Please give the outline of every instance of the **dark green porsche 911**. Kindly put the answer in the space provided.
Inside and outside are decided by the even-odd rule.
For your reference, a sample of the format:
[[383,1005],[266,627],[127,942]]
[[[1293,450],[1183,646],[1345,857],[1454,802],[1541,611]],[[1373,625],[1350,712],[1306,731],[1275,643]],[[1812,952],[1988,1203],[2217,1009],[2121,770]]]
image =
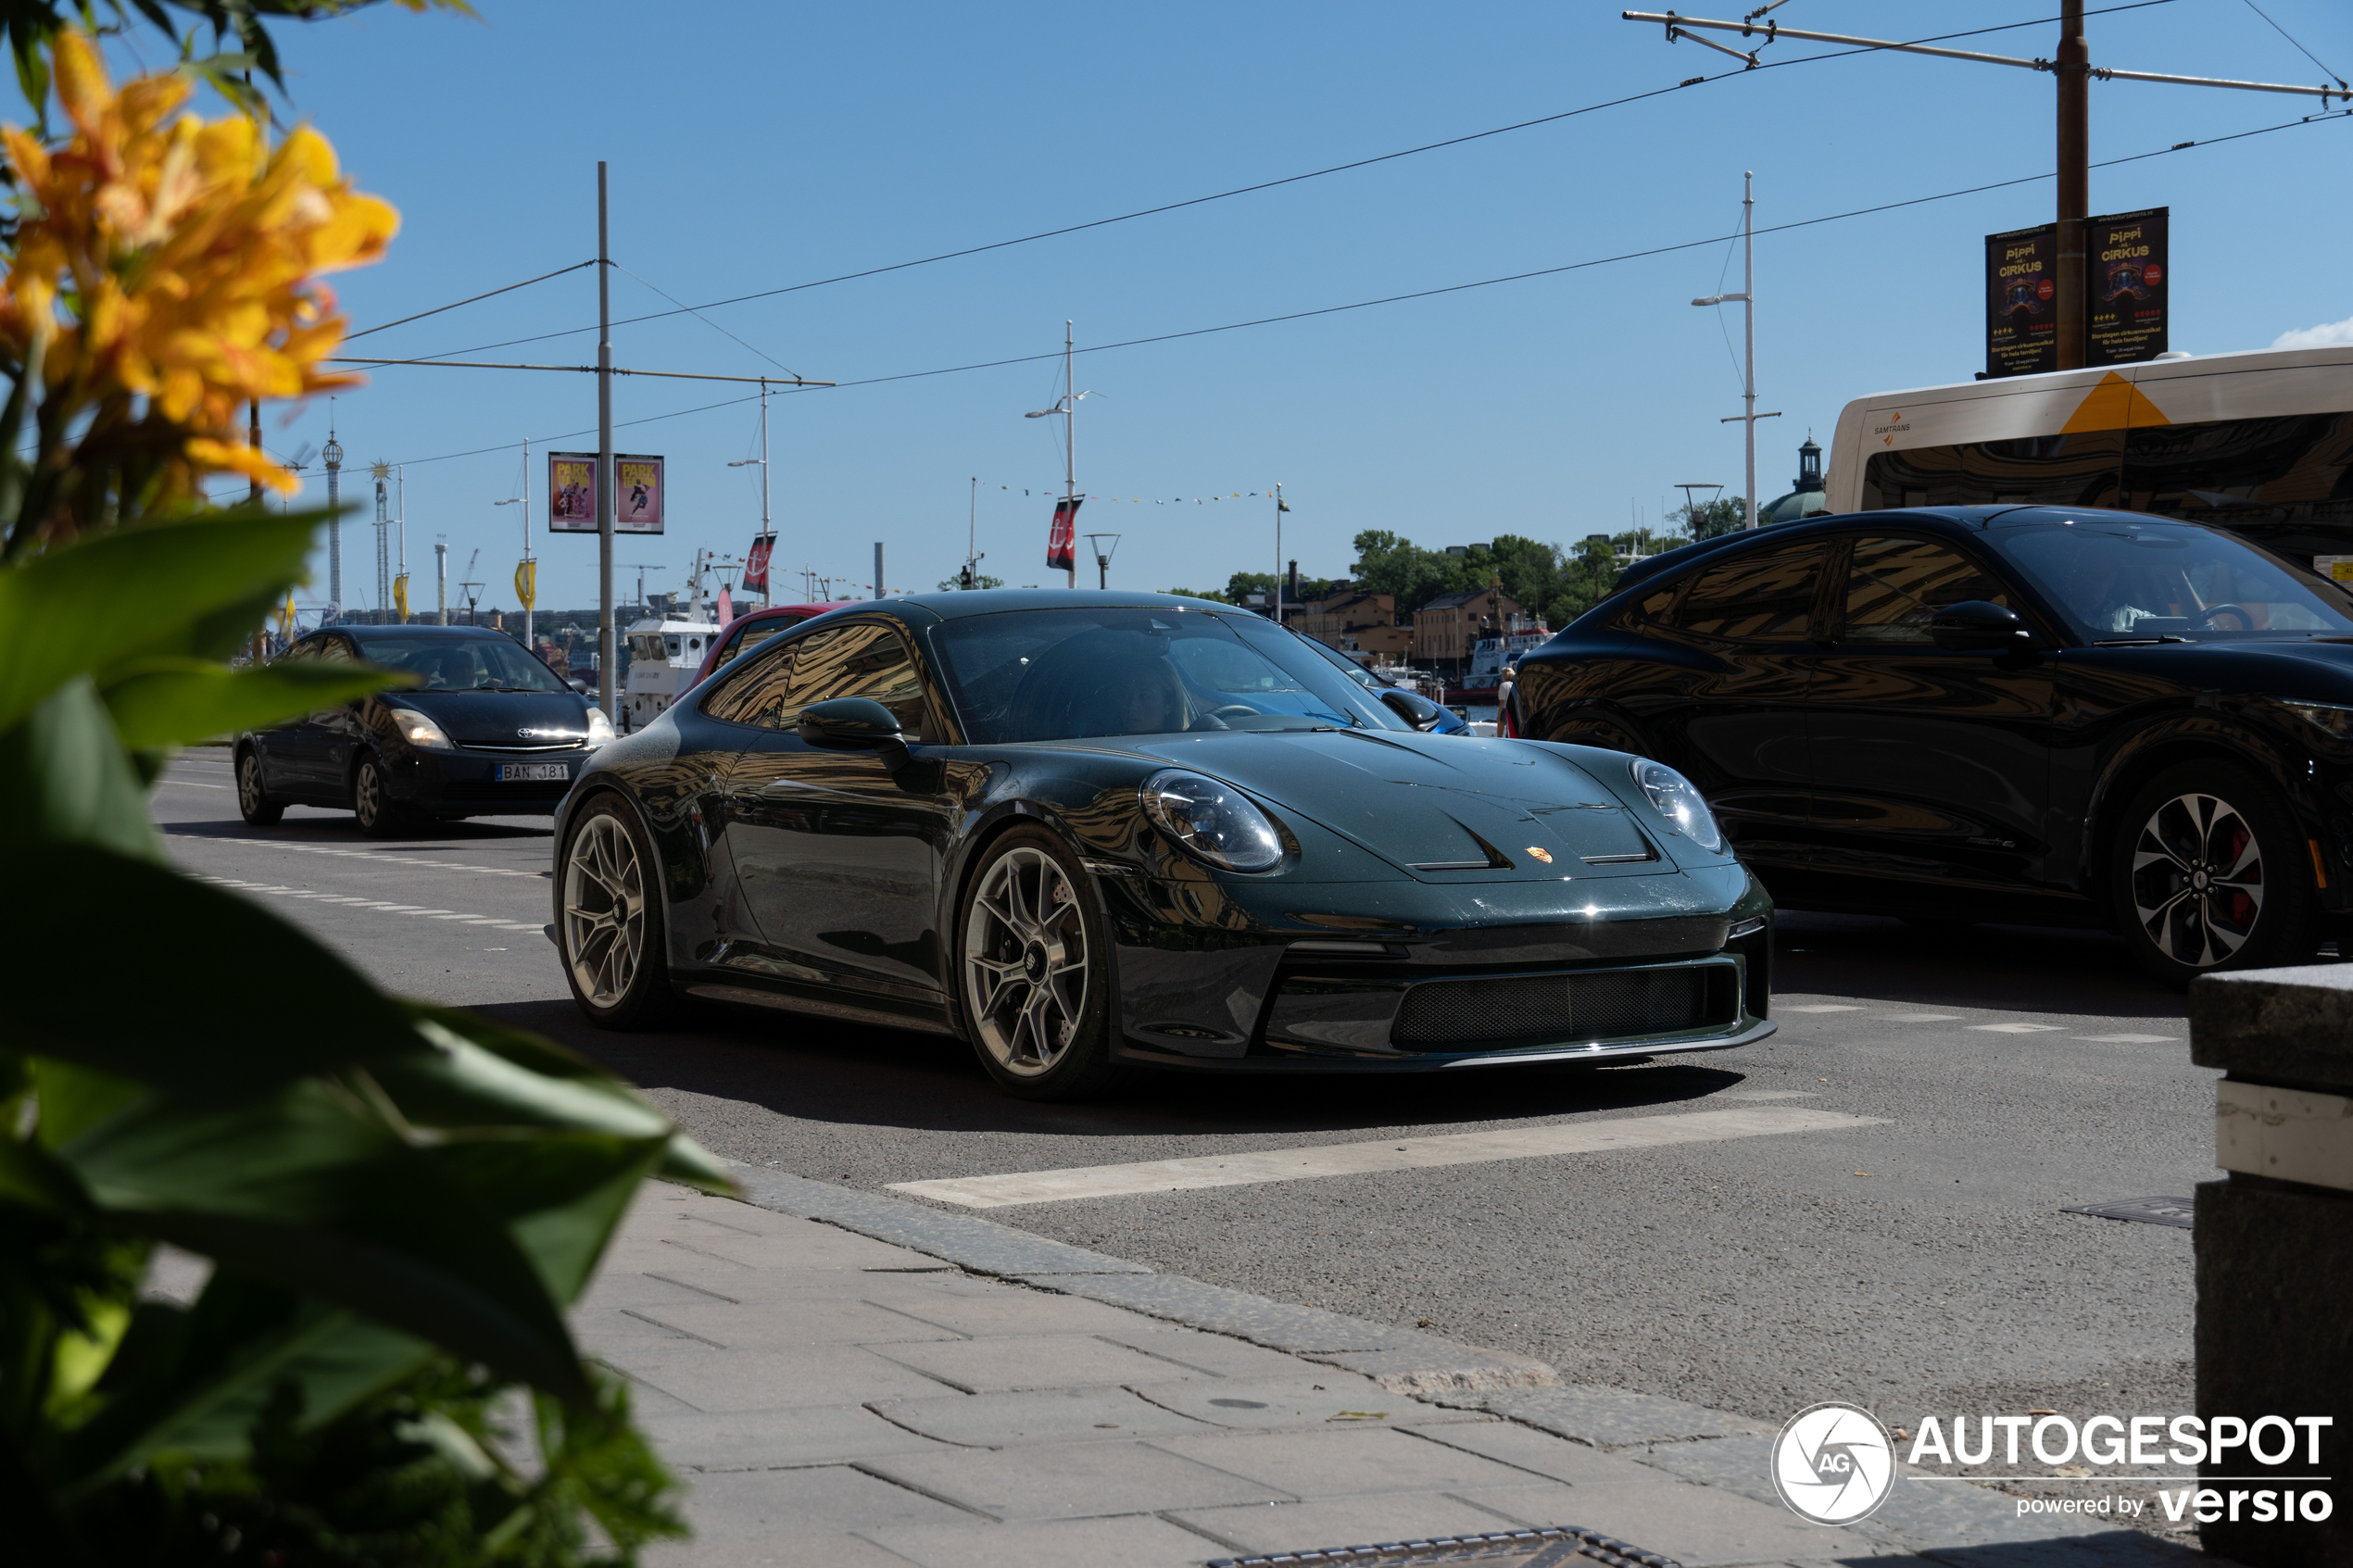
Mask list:
[[1365,690],[1290,633],[1233,606],[1154,595],[992,590],[862,602],[812,620],[720,669],[642,731],[598,750],[558,810],[554,934],[578,1006],[602,1025],[638,1027],[685,995],[960,1036],[1008,1092],[1039,1099],[1098,1093],[1127,1064],[1246,1072],[1453,1070],[1501,1062],[1591,1062],[1740,1046],[1768,1035],[1772,909],[1690,784],[1664,765],[1588,746],[1423,734],[1428,706]]

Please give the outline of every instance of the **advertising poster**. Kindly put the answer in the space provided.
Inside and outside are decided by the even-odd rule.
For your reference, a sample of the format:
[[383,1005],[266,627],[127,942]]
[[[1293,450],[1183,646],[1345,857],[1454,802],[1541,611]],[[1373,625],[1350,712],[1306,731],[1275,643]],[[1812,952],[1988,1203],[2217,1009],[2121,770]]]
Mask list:
[[547,492],[549,508],[547,525],[550,532],[596,533],[598,526],[595,490],[598,455],[592,453],[549,452],[548,457]]
[[2057,370],[2057,224],[2047,224],[1986,236],[1987,340],[1985,377],[1990,379]]
[[747,592],[756,592],[765,596],[769,590],[769,567],[775,536],[772,533],[763,533],[756,536],[747,555],[740,581],[742,588]]
[[658,456],[615,455],[615,529],[618,533],[661,534],[663,531],[663,458]]
[[2086,226],[2086,274],[2089,297],[2085,365],[2089,367],[2108,367],[2148,361],[2168,349],[2170,261],[2168,252],[2169,207],[2158,207],[2123,214],[2090,218]]

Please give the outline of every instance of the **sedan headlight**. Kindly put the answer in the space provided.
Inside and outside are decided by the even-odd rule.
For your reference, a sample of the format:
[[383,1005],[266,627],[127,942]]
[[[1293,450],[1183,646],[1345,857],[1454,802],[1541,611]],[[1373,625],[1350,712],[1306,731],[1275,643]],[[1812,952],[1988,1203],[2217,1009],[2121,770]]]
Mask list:
[[1703,797],[1688,780],[1672,769],[1647,759],[1636,759],[1632,766],[1633,776],[1653,807],[1678,832],[1706,851],[1721,852],[1724,838]]
[[1215,867],[1240,872],[1264,872],[1278,865],[1284,853],[1280,838],[1269,818],[1234,787],[1193,772],[1173,770],[1152,775],[1141,787],[1141,802],[1148,819],[1189,854]]
[[591,749],[616,739],[616,734],[610,721],[601,709],[592,707],[588,709],[585,746]]
[[2281,705],[2332,738],[2338,741],[2353,741],[2353,706],[2295,700],[2283,700]]
[[440,725],[426,714],[412,709],[396,707],[390,710],[397,733],[410,745],[422,749],[444,750],[457,749]]

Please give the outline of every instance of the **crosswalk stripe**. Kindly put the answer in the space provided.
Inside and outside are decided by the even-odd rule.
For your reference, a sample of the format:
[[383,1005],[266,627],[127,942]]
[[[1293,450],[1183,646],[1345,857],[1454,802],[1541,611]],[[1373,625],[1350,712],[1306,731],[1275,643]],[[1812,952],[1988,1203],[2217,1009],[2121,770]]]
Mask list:
[[1840,1131],[1883,1123],[1883,1120],[1802,1107],[1759,1107],[1665,1115],[1627,1117],[1542,1126],[994,1175],[891,1184],[892,1190],[970,1208],[990,1208],[1135,1194],[1401,1171],[1568,1154],[1596,1153],[1791,1133]]
[[2020,1034],[2045,1032],[2057,1032],[2064,1026],[2016,1022],[2010,1022],[1969,1026],[1972,1031]]

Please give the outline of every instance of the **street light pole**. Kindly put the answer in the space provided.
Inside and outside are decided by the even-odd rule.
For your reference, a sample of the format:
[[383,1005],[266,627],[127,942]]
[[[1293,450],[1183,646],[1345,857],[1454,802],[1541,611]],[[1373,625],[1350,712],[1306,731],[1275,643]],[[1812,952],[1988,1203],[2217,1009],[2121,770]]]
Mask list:
[[2062,0],[2062,31],[2054,64],[2057,107],[2057,358],[2059,370],[2082,369],[2087,359],[2086,236],[2089,201],[2088,115],[2089,49],[2084,33],[2084,0]]
[[1744,171],[1743,233],[1744,245],[1744,280],[1742,293],[1698,297],[1691,301],[1694,307],[1712,307],[1737,301],[1744,306],[1745,362],[1743,370],[1744,414],[1727,418],[1718,422],[1743,422],[1744,430],[1746,495],[1744,505],[1744,527],[1750,531],[1758,527],[1755,468],[1755,421],[1766,418],[1781,417],[1779,411],[1762,414],[1755,412],[1755,299],[1753,238],[1753,171]]
[[597,475],[598,526],[599,542],[598,703],[610,721],[617,716],[615,678],[618,659],[613,598],[615,513],[611,393],[612,355],[610,335],[610,281],[607,162],[598,161],[598,213],[599,336],[598,356],[598,454]]
[[1276,549],[1274,583],[1271,593],[1274,619],[1278,626],[1283,622],[1282,587],[1283,580],[1282,517],[1285,510],[1281,496],[1281,482],[1277,482],[1274,486],[1275,507],[1275,544]]
[[[761,469],[761,511],[760,537],[769,537],[772,532],[770,519],[768,395],[768,384],[764,379],[761,382],[760,403],[761,456],[757,458],[730,461],[729,467],[757,466]],[[770,602],[769,573],[763,571],[763,581],[760,591],[763,608]],[[770,546],[773,557],[773,539]]]
[[332,397],[330,440],[321,455],[328,475],[330,598],[334,613],[339,619],[343,602],[341,589],[340,558],[339,470],[345,453],[335,436]]

